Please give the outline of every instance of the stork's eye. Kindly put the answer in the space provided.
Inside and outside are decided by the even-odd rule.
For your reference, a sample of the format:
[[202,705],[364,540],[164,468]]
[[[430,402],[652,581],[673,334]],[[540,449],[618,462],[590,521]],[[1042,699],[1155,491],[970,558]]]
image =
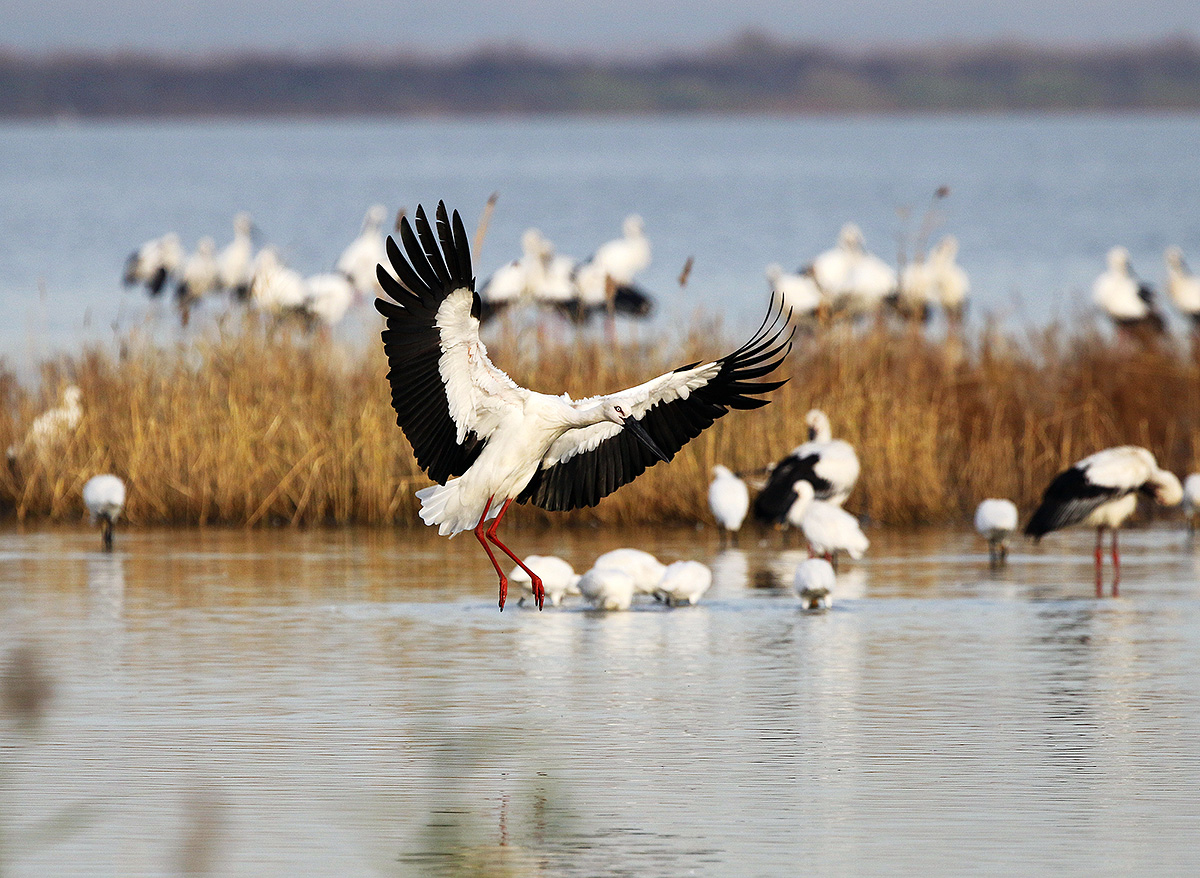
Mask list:
[[623,408],[619,406],[615,406],[614,409],[618,415],[625,416],[625,412]]

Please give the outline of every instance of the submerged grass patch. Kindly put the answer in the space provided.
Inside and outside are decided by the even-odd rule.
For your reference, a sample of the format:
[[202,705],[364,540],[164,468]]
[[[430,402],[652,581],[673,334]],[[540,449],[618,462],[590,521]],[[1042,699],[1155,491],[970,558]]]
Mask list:
[[[527,506],[514,509],[509,521],[629,524],[707,521],[706,493],[712,465],[720,462],[739,472],[760,469],[803,441],[803,415],[812,406],[827,410],[837,435],[856,445],[864,472],[846,507],[885,524],[961,522],[983,497],[1007,497],[1029,510],[1054,472],[1098,449],[1126,442],[1150,447],[1162,465],[1184,475],[1200,460],[1200,365],[1185,345],[1140,350],[1097,334],[1068,334],[1052,328],[1020,338],[989,329],[968,340],[931,340],[916,331],[837,331],[799,338],[781,373],[790,380],[762,410],[731,413],[683,449],[670,465],[658,465],[590,510],[555,516]],[[0,475],[0,508],[19,519],[79,520],[81,486],[93,474],[113,471],[128,482],[127,519],[139,524],[420,524],[413,492],[426,484],[391,409],[380,344],[347,347],[246,321],[209,330],[166,347],[134,332],[111,349],[100,346],[45,362],[30,387],[0,373],[0,443],[21,445],[34,416],[55,404],[64,385],[75,382],[83,391],[83,416],[77,428],[58,443],[22,448]],[[633,333],[614,346],[597,331],[578,336],[562,327],[503,331],[489,339],[490,355],[520,384],[538,390],[583,396],[625,388],[686,362],[727,354],[740,343],[712,320],[699,319],[681,336],[646,342]]]

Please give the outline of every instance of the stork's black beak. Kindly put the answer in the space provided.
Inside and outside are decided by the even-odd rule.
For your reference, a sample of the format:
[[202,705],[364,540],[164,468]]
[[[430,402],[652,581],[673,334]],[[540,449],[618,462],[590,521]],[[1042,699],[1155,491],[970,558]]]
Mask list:
[[624,421],[623,425],[658,458],[665,462],[669,462],[670,458],[663,452],[651,437],[639,420],[629,415]]

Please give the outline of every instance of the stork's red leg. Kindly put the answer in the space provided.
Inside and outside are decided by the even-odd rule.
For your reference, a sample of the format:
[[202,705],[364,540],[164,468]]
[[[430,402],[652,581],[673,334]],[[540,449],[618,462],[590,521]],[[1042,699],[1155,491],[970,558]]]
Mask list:
[[505,603],[508,581],[506,576],[497,561],[485,537],[484,524],[493,498],[489,498],[477,525],[474,530],[475,535],[485,550],[499,577],[499,607],[502,612]]
[[1095,565],[1095,583],[1096,597],[1099,598],[1103,597],[1102,580],[1102,566],[1103,562],[1102,543],[1102,538],[1103,528],[1097,528],[1097,534],[1095,551],[1094,555]]
[[1120,574],[1120,559],[1118,545],[1118,531],[1115,527],[1112,532],[1112,558],[1114,569],[1114,574],[1112,590],[1112,596],[1117,598],[1119,592]]
[[543,608],[544,600],[544,589],[542,581],[539,576],[535,573],[497,537],[496,531],[513,498],[508,498],[504,503],[495,519],[486,532],[487,538],[498,547],[524,570],[531,577],[531,587],[534,598],[537,603],[539,610]]

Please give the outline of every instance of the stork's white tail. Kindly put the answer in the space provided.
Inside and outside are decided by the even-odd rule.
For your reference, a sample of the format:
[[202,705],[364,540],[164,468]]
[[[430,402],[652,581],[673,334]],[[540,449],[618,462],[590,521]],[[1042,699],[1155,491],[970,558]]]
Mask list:
[[[439,535],[452,535],[474,528],[478,522],[483,509],[476,506],[467,507],[462,503],[459,479],[455,478],[442,485],[433,485],[418,491],[414,494],[421,502],[420,518],[428,525],[439,525]],[[498,514],[502,504],[497,502],[488,511],[487,520],[494,519]]]

